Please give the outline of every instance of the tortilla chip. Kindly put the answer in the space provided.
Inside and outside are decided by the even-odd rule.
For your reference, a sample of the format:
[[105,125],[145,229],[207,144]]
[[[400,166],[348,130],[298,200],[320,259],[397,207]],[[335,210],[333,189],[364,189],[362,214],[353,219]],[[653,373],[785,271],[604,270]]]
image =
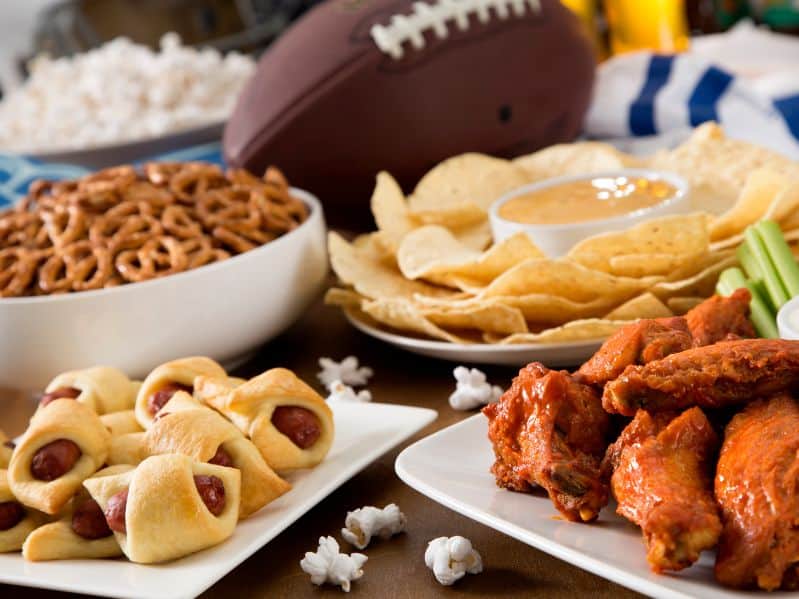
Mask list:
[[677,315],[682,315],[700,304],[708,298],[706,297],[689,297],[677,296],[668,299],[666,302],[668,307]]
[[423,225],[440,225],[452,228],[464,228],[469,226],[486,222],[486,212],[477,205],[471,202],[464,202],[456,204],[440,206],[434,209],[422,209],[416,210],[412,213],[414,218]]
[[587,302],[599,298],[608,299],[618,304],[641,292],[659,280],[655,278],[640,279],[615,276],[598,270],[593,270],[565,259],[532,258],[518,264],[498,277],[480,293],[480,298],[488,298],[502,296],[522,296],[538,294],[552,295],[578,302]]
[[708,297],[713,295],[720,273],[727,268],[738,264],[737,258],[732,251],[711,254],[717,260],[708,264],[701,270],[686,278],[682,279],[664,281],[656,284],[649,290],[662,300],[679,296]]
[[731,208],[714,220],[710,226],[711,241],[718,241],[741,233],[750,225],[763,218],[770,208],[776,198],[787,185],[787,179],[778,173],[765,169],[760,169],[750,173],[736,202]]
[[377,300],[365,302],[362,306],[362,311],[378,322],[403,332],[409,332],[453,343],[470,343],[468,339],[451,333],[437,326],[427,319],[411,301],[399,298],[382,298]]
[[640,277],[646,269],[646,262],[634,257],[644,254],[657,257],[657,261],[653,263],[647,274],[662,274],[667,264],[678,264],[685,260],[695,259],[708,251],[709,245],[708,222],[706,215],[699,213],[668,216],[646,221],[624,231],[601,234],[586,239],[573,246],[567,257],[589,268],[610,273],[616,273],[613,264],[621,271],[629,271],[634,266]]
[[719,251],[711,251],[692,261],[684,263],[669,273],[664,280],[668,281],[680,281],[691,278],[711,267],[725,261],[736,254],[734,250],[721,250]]
[[495,335],[487,335],[483,337],[487,341],[504,345],[531,344],[545,344],[584,341],[596,341],[599,346],[605,339],[622,327],[630,323],[627,321],[615,321],[603,319],[584,319],[573,321],[565,325],[545,330],[538,333],[522,333],[500,338]]
[[633,254],[610,257],[610,272],[614,275],[638,278],[658,275],[667,276],[681,266],[701,260],[706,252],[698,254]]
[[452,233],[461,243],[470,248],[477,251],[483,251],[492,244],[493,236],[490,224],[487,218],[480,222],[464,227],[447,227]]
[[646,292],[629,300],[605,315],[604,319],[612,321],[632,321],[640,319],[645,319],[666,317],[673,316],[673,313],[666,305],[650,292]]
[[[527,183],[530,179],[524,170],[509,161],[476,153],[466,153],[443,161],[430,171],[420,180],[409,199],[410,210],[413,215],[426,218],[429,224],[435,213],[443,213],[451,218],[455,215],[476,215],[478,211],[486,213],[493,202],[511,190]],[[471,223],[458,221],[449,221],[452,226],[461,226]],[[445,224],[440,220],[435,224]]]
[[621,152],[609,144],[598,142],[578,142],[578,143],[554,145],[531,154],[515,158],[512,162],[526,171],[531,182],[537,181],[553,177],[599,173],[605,171],[610,171],[639,166],[641,161],[635,157]]
[[394,252],[406,234],[418,226],[418,222],[410,216],[404,193],[394,178],[388,173],[384,171],[377,174],[376,185],[371,198],[371,209],[376,223],[381,234],[381,241],[387,249]]
[[706,123],[696,128],[689,140],[672,150],[658,153],[648,160],[648,166],[655,169],[677,172],[691,183],[692,200],[701,196],[703,203],[699,205],[700,209],[720,214],[733,206],[751,170],[765,168],[795,178],[799,178],[799,164],[778,153],[760,146],[726,137],[721,127],[714,123]]
[[519,309],[501,304],[486,304],[462,308],[457,307],[441,308],[428,308],[420,309],[421,313],[431,322],[446,329],[472,329],[504,335],[527,332],[528,328],[524,316]]
[[410,299],[419,294],[435,297],[453,296],[453,292],[418,281],[410,281],[404,278],[397,268],[378,258],[368,245],[357,247],[349,243],[337,233],[330,232],[328,236],[328,246],[332,268],[342,282],[353,287],[356,292],[368,298]]
[[422,279],[442,285],[457,287],[452,278],[468,279],[471,286],[484,286],[515,265],[527,259],[544,256],[542,252],[535,246],[526,234],[518,233],[496,244],[484,253],[476,252],[458,241],[451,232],[441,226],[425,226],[406,235],[397,253],[397,259],[400,270],[407,279]]
[[352,307],[359,308],[362,302],[365,298],[356,292],[351,290],[334,287],[329,289],[328,289],[324,297],[324,303],[328,305],[344,307]]
[[519,309],[529,324],[538,324],[559,325],[573,320],[587,318],[599,318],[630,297],[624,297],[620,300],[612,297],[600,297],[584,302],[572,300],[552,294],[542,293],[517,296],[500,296],[488,298],[474,297],[454,300],[421,296],[416,296],[416,300],[423,310],[429,307],[466,309],[497,304]]

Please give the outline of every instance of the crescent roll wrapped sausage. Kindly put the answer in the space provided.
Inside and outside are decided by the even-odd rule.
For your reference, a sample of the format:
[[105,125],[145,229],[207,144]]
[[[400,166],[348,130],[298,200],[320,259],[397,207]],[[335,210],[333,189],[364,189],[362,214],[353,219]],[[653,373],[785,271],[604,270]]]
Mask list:
[[40,522],[42,516],[25,507],[13,494],[9,485],[6,470],[0,470],[0,553],[17,551],[21,549],[26,538]]
[[155,416],[158,412],[177,391],[187,391],[190,395],[193,391],[195,378],[199,376],[222,377],[226,376],[224,369],[217,363],[208,357],[190,357],[176,360],[160,365],[149,374],[143,382],[137,394],[135,405],[135,413],[140,425],[145,429],[149,428]]
[[[288,369],[276,368],[268,371],[242,384],[232,387],[228,392],[215,395],[209,391],[213,382],[201,379],[198,383],[205,391],[204,397],[209,404],[224,414],[246,435],[251,439],[269,465],[278,472],[283,472],[315,466],[323,460],[332,445],[334,434],[334,425],[332,412],[323,398]],[[218,386],[235,385],[235,381],[216,381]]]
[[194,397],[199,401],[211,405],[219,401],[220,396],[226,395],[235,388],[247,382],[246,379],[235,377],[226,377],[222,378],[201,376],[195,380],[194,391]]
[[134,409],[129,409],[102,415],[100,418],[103,424],[114,437],[131,433],[142,432],[143,430],[136,417]]
[[240,518],[245,518],[288,491],[292,486],[279,477],[266,463],[257,448],[231,423],[218,413],[204,405],[184,392],[178,392],[164,406],[148,431],[142,434],[125,435],[112,440],[109,461],[113,463],[136,463],[148,456],[173,453],[185,455],[198,461],[236,468],[241,471],[241,485]]
[[4,469],[8,468],[15,445],[5,434],[1,429],[0,432],[0,468]]
[[49,514],[57,514],[80,488],[82,482],[97,471],[105,461],[108,453],[110,435],[95,412],[84,404],[68,399],[57,399],[48,404],[46,409],[40,410],[34,415],[27,430],[13,453],[8,473],[10,487],[15,496],[24,504]]
[[232,534],[238,519],[240,494],[240,473],[237,469],[193,461],[190,457],[174,454],[148,457],[133,470],[114,475],[88,479],[83,484],[99,505],[123,552],[131,561],[139,563],[154,563],[175,559],[215,545],[225,540]]
[[[103,511],[85,488],[81,488],[73,498],[60,520],[41,526],[29,534],[22,547],[23,557],[30,561],[38,561],[72,559],[107,558],[121,556],[122,552],[116,539],[106,521]],[[134,466],[124,465],[107,467],[95,474],[92,478],[115,475],[132,470]]]
[[56,399],[74,399],[85,404],[99,415],[125,410],[133,408],[139,384],[130,380],[123,372],[115,368],[106,366],[100,366],[66,372],[55,377],[48,385],[40,401],[40,407],[44,407]]

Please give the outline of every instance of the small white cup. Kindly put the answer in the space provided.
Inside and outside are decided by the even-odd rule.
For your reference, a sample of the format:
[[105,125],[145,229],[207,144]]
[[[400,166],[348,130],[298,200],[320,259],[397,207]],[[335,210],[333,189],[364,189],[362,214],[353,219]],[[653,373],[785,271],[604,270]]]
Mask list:
[[[799,296],[790,300],[781,307],[777,314],[777,326],[780,338],[788,340],[799,340]],[[793,320],[791,317],[792,314],[796,314]]]
[[[602,233],[623,230],[641,222],[660,216],[689,212],[691,206],[687,201],[690,191],[687,181],[675,173],[645,169],[619,169],[621,170],[552,178],[523,186],[508,193],[492,204],[489,213],[494,242],[498,242],[520,231],[526,232],[537,246],[549,256],[554,258],[565,255],[578,242],[588,237]],[[551,187],[583,180],[590,180],[602,177],[646,178],[654,181],[663,180],[677,189],[672,196],[653,206],[644,208],[619,216],[605,219],[561,224],[528,224],[507,220],[499,215],[499,209],[508,201],[519,196]]]

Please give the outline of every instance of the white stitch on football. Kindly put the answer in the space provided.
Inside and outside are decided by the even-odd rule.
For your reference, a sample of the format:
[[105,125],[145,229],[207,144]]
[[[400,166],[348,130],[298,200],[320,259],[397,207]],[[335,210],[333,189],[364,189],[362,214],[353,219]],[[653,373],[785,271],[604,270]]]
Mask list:
[[434,4],[423,2],[414,2],[412,14],[406,15],[399,14],[393,15],[388,25],[375,24],[370,30],[370,34],[378,48],[383,52],[398,60],[402,58],[404,53],[402,44],[409,41],[414,49],[424,48],[425,42],[423,35],[426,30],[432,29],[440,40],[448,36],[447,21],[453,21],[460,31],[468,29],[470,14],[476,14],[481,24],[490,21],[490,12],[492,8],[498,18],[504,20],[513,12],[516,17],[524,16],[526,6],[534,13],[541,13],[540,0],[440,0]]

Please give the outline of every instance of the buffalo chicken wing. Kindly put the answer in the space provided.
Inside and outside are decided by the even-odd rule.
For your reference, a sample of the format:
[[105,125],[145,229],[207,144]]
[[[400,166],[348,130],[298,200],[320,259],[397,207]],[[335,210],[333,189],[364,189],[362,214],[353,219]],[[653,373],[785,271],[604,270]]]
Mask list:
[[731,295],[727,297],[716,295],[706,300],[688,312],[685,316],[695,347],[707,346],[725,340],[735,338],[753,338],[757,336],[753,326],[749,319],[751,295],[748,289],[740,288]]
[[675,317],[641,320],[623,327],[610,337],[596,353],[578,370],[577,375],[580,380],[594,385],[603,385],[621,375],[628,365],[643,365],[691,348],[710,345],[722,340],[738,338],[751,338],[757,336],[748,317],[751,295],[746,288],[736,290],[730,297],[713,296],[692,309],[683,317]]
[[712,470],[719,439],[700,408],[691,408],[669,422],[665,415],[651,416],[645,411],[640,411],[608,453],[608,460],[616,461],[611,480],[611,488],[618,503],[617,512],[641,527],[647,549],[647,558],[653,571],[679,570],[694,564],[702,551],[716,546],[721,530],[721,524],[712,490]]
[[726,429],[715,481],[715,494],[722,511],[723,530],[715,567],[717,581],[727,586],[738,588],[758,587],[769,590],[785,587],[796,588],[799,559],[799,444],[799,404],[786,394],[752,403],[734,417]]
[[516,491],[531,491],[536,485],[545,489],[558,510],[572,521],[592,521],[607,502],[608,488],[600,473],[600,460],[606,448],[609,417],[603,410],[597,392],[589,386],[581,383],[565,372],[551,371],[539,363],[532,363],[521,370],[510,388],[498,402],[482,409],[489,421],[489,433],[496,459],[492,469],[498,485]]
[[605,386],[602,400],[604,408],[609,412],[632,416],[641,408],[650,411],[678,410],[696,405],[705,408],[716,408],[741,404],[757,397],[764,397],[799,386],[799,341],[763,339],[746,339],[722,342],[681,352],[642,366],[628,366],[622,375]]
[[588,361],[575,374],[581,381],[594,385],[603,385],[619,376],[629,364],[644,364],[693,347],[693,339],[688,329],[686,320],[682,316],[662,319],[646,319],[627,325],[616,331]]

